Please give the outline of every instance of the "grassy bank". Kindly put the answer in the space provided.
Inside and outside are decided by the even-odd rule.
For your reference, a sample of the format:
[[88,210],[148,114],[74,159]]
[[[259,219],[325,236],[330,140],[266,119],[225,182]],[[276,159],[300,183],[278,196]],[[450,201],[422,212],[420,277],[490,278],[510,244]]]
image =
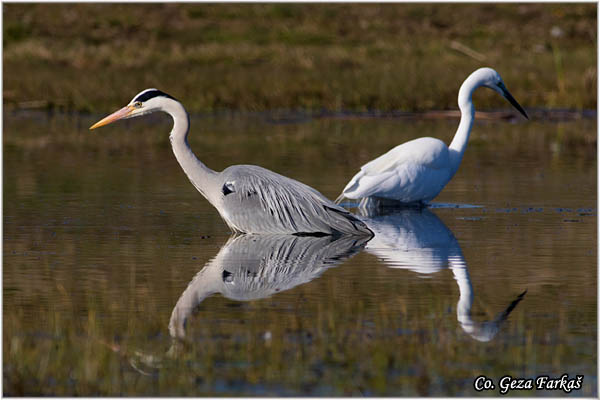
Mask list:
[[[455,108],[458,86],[471,71],[483,65],[493,66],[501,73],[508,87],[518,100],[527,107],[596,108],[596,4],[586,4],[181,4],[3,4],[4,86],[3,99],[6,107],[41,107],[100,112],[119,106],[145,87],[157,87],[181,99],[192,112],[221,109],[260,110],[279,108],[366,110],[370,109],[410,111]],[[477,95],[479,108],[506,107],[491,95]]]

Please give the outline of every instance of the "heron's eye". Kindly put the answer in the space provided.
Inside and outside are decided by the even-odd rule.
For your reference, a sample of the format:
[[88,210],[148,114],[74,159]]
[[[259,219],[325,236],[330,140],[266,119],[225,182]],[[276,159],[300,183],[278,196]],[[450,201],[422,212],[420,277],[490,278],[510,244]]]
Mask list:
[[134,107],[137,108],[141,108],[142,106],[142,102],[138,101],[134,103]]

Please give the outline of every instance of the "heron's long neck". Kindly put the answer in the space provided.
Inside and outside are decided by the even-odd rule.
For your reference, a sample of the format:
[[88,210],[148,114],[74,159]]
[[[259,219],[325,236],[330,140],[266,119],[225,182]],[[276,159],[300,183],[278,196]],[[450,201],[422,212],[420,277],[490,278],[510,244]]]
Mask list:
[[467,143],[469,139],[475,115],[475,109],[472,102],[472,95],[475,89],[479,86],[470,75],[461,86],[458,97],[458,102],[461,113],[461,119],[456,133],[449,147],[452,166],[453,167],[452,176],[457,171],[465,151]]
[[208,189],[216,174],[212,170],[207,167],[195,156],[190,147],[187,138],[190,124],[189,120],[189,116],[184,108],[179,102],[169,99],[163,107],[164,111],[173,117],[174,125],[170,135],[170,139],[175,157],[186,174],[192,183],[201,194],[211,202]]

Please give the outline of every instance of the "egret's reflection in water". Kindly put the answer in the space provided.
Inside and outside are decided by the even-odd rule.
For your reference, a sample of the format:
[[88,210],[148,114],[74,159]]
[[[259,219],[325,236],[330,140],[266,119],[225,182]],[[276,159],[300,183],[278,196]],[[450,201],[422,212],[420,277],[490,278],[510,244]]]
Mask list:
[[327,269],[337,265],[363,249],[369,238],[346,236],[336,238],[329,236],[323,237],[283,235],[260,235],[247,234],[231,237],[214,258],[207,263],[203,269],[196,274],[177,302],[170,317],[169,330],[172,337],[185,338],[185,326],[187,320],[195,308],[208,296],[218,293],[230,299],[245,301],[263,298],[308,282],[318,277]]
[[463,330],[473,338],[479,341],[489,341],[496,335],[501,324],[524,296],[526,292],[521,293],[513,302],[492,321],[477,322],[472,319],[471,312],[473,301],[473,290],[469,273],[462,251],[457,240],[451,231],[433,212],[426,208],[406,208],[386,211],[376,211],[372,209],[367,212],[362,210],[366,217],[365,221],[375,235],[365,248],[366,251],[376,256],[390,268],[403,268],[422,274],[431,274],[447,268],[451,270],[459,288],[459,300],[457,304],[457,319]]

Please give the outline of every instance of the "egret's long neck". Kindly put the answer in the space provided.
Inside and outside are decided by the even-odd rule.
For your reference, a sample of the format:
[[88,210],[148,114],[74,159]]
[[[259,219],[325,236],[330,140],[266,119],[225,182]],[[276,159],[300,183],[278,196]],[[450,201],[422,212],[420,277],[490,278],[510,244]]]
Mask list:
[[458,103],[461,114],[460,122],[456,133],[449,147],[452,166],[453,170],[452,175],[457,171],[465,151],[467,143],[469,139],[475,115],[475,109],[472,100],[472,95],[474,91],[479,85],[472,74],[461,86],[458,97]]
[[173,119],[174,123],[173,128],[170,134],[170,139],[175,157],[186,174],[192,183],[196,188],[207,200],[211,201],[209,188],[213,181],[216,173],[207,167],[195,156],[190,147],[187,139],[190,123],[188,114],[184,108],[179,102],[169,99],[165,99],[163,106],[163,111],[167,112]]

